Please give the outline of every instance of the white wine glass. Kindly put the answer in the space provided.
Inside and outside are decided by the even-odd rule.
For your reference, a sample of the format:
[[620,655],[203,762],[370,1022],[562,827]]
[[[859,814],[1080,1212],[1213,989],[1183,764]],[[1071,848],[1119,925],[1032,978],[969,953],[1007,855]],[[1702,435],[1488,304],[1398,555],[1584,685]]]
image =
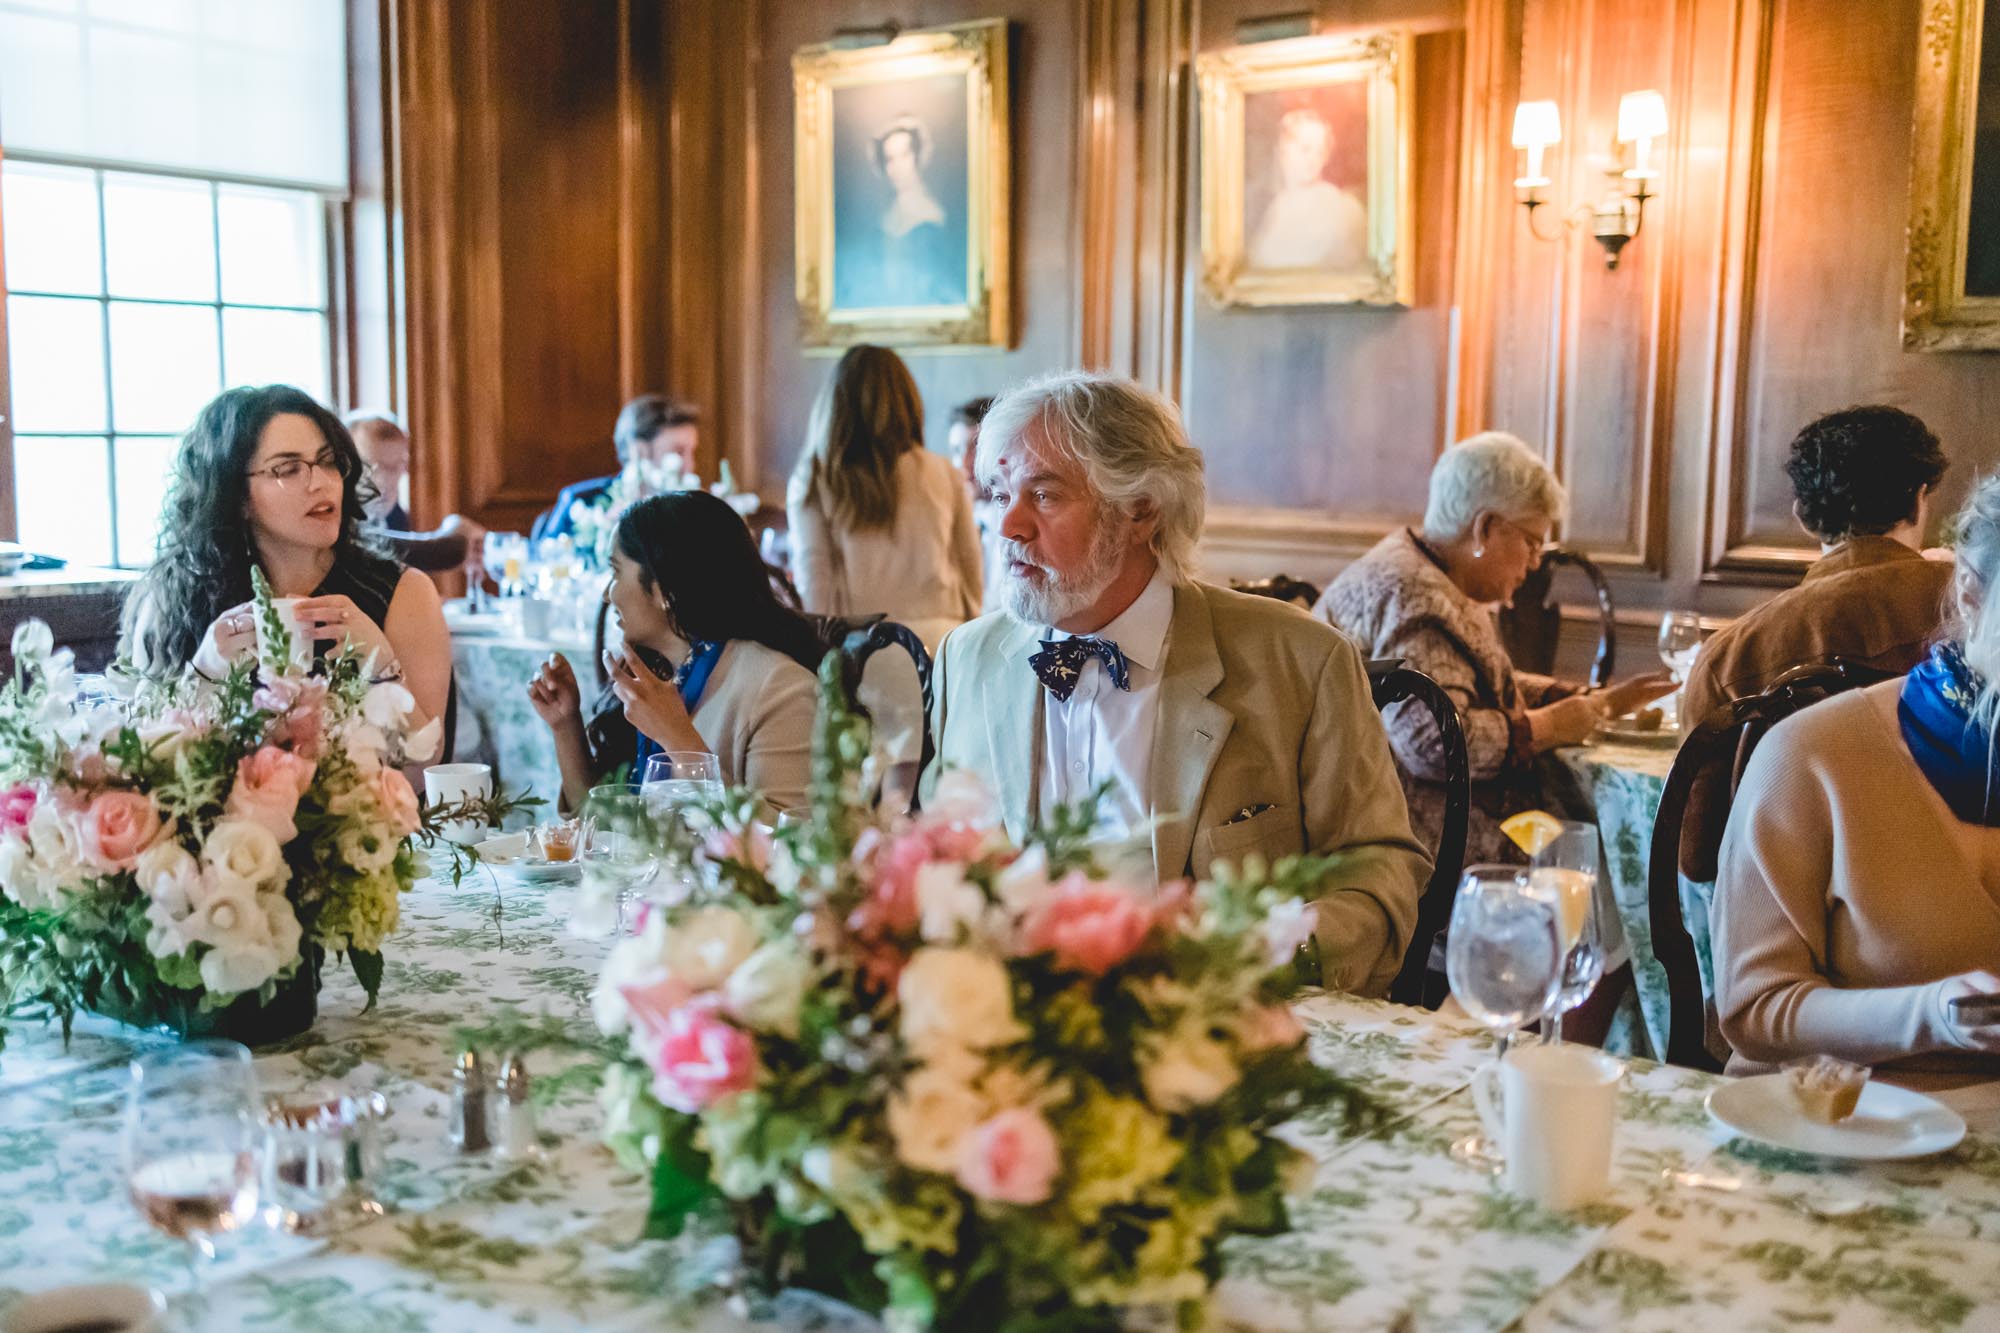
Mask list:
[[1597,902],[1600,865],[1598,829],[1589,823],[1565,820],[1533,856],[1526,876],[1529,889],[1549,903],[1557,915],[1564,952],[1558,990],[1542,1017],[1542,1040],[1547,1043],[1560,1043],[1563,1014],[1586,1001],[1603,975],[1604,959],[1600,913]]
[[583,861],[582,883],[569,929],[583,938],[625,932],[627,903],[659,875],[662,838],[652,810],[641,794],[622,784],[604,784],[589,791],[579,812],[592,830]]
[[686,807],[719,798],[723,791],[719,759],[712,753],[700,751],[662,751],[649,756],[641,777],[641,793],[647,804],[657,815],[678,817]]
[[1684,684],[1699,653],[1702,642],[1700,615],[1691,611],[1669,611],[1663,617],[1659,634],[1658,647],[1660,659],[1677,685]]
[[196,1040],[143,1055],[131,1063],[124,1126],[124,1166],[129,1192],[138,1210],[156,1230],[186,1243],[191,1298],[199,1303],[204,1290],[205,1265],[214,1259],[214,1234],[236,1230],[256,1214],[263,1135],[254,1067],[247,1047],[230,1041]]
[[[1447,974],[1453,996],[1474,1020],[1491,1030],[1496,1039],[1495,1063],[1504,1059],[1514,1031],[1544,1013],[1556,993],[1560,977],[1561,947],[1555,910],[1548,900],[1530,890],[1525,874],[1516,866],[1474,865],[1463,872],[1447,935]],[[1477,1132],[1452,1144],[1452,1157],[1491,1172],[1501,1165],[1500,1147]]]

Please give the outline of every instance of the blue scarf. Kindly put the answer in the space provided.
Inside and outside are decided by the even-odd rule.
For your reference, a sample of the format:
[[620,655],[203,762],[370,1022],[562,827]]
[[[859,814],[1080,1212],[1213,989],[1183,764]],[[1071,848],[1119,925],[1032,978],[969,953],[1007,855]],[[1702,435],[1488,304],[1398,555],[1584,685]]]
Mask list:
[[[691,716],[699,703],[724,645],[720,642],[698,641],[692,645],[688,654],[674,671],[672,680]],[[640,731],[636,736],[636,751],[630,778],[635,787],[643,779],[648,759],[664,749],[652,739]]]
[[1985,826],[2000,825],[2000,792],[1996,792],[1996,762],[1992,733],[1972,719],[1972,708],[1983,683],[1965,662],[1957,645],[1940,643],[1906,678],[1897,707],[1901,733],[1920,770],[1960,821]]

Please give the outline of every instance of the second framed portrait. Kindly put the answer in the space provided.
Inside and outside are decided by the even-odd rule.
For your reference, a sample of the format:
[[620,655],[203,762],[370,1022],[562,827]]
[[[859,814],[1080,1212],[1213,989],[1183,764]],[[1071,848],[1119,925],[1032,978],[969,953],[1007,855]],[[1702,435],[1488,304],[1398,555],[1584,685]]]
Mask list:
[[1414,283],[1410,158],[1412,37],[1405,31],[1390,30],[1356,36],[1303,38],[1238,47],[1203,55],[1198,62],[1201,108],[1201,232],[1203,285],[1213,299],[1225,305],[1410,304]]
[[796,140],[796,285],[803,341],[810,347],[831,348],[872,341],[900,346],[1006,345],[1010,327],[1007,24],[1001,19],[901,34],[888,44],[855,50],[826,45],[803,48],[793,55]]

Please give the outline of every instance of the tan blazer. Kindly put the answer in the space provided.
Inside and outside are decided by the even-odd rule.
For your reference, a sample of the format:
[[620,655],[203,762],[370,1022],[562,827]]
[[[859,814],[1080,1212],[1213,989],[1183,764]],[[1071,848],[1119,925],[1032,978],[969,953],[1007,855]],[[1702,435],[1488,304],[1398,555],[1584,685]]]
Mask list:
[[[1287,605],[1192,582],[1175,588],[1152,755],[1150,788],[1153,864],[1160,879],[1204,875],[1216,861],[1236,863],[1253,851],[1271,859],[1306,852],[1350,852],[1356,861],[1321,897],[1319,937],[1329,986],[1381,994],[1400,968],[1430,860],[1415,839],[1379,715],[1373,705],[1360,654],[1343,635]],[[935,664],[933,726],[939,752],[923,781],[928,792],[943,767],[966,767],[994,784],[1009,835],[1018,841],[1030,830],[1032,773],[1046,698],[1027,661],[1036,649],[1036,630],[1000,612],[967,624],[946,637]]]
[[978,614],[982,593],[982,560],[980,542],[962,476],[948,459],[920,448],[900,456],[897,465],[897,509],[891,525],[875,530],[842,529],[825,510],[820,496],[795,475],[786,497],[796,583],[807,612],[843,616],[882,614],[911,628],[933,649],[946,630]]

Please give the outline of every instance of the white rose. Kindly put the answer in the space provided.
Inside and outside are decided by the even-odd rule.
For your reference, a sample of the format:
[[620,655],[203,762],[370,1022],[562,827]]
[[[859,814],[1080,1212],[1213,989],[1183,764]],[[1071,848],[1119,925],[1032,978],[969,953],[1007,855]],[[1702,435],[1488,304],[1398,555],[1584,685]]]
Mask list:
[[1045,850],[1038,845],[1025,851],[999,873],[995,880],[995,891],[1007,911],[1018,919],[1032,914],[1051,893]]
[[926,947],[914,952],[899,979],[900,1033],[906,1045],[921,1056],[957,1048],[977,1050],[1012,1043],[1026,1034],[1014,1017],[1011,980],[1004,966],[989,954],[974,949]]
[[927,863],[918,870],[915,880],[915,896],[920,918],[920,934],[925,941],[941,944],[955,944],[963,932],[976,931],[987,903],[983,891],[966,879],[963,866],[955,862],[942,861]]
[[54,905],[55,897],[40,866],[36,862],[29,842],[22,838],[11,836],[0,840],[0,890],[23,907],[35,909]]
[[239,889],[249,893],[288,880],[289,872],[276,837],[265,827],[245,819],[225,818],[214,826],[202,850],[202,857],[219,890]]
[[344,826],[338,836],[337,845],[342,858],[354,869],[364,874],[374,874],[392,865],[403,841],[388,828],[371,822],[350,822]]
[[274,950],[281,964],[299,955],[302,936],[302,927],[289,900],[282,891],[271,891],[259,894],[258,901],[264,912],[269,936]]
[[75,826],[71,821],[59,815],[54,799],[45,798],[39,802],[29,821],[26,831],[30,850],[39,869],[39,879],[45,893],[52,897],[61,890],[76,885],[84,874]]
[[140,889],[156,900],[164,898],[181,902],[188,901],[201,875],[199,864],[178,842],[169,837],[157,842],[139,855],[135,867],[135,877]]
[[1174,1114],[1214,1102],[1236,1084],[1241,1074],[1235,1058],[1226,1046],[1189,1025],[1183,1024],[1151,1050],[1141,1062],[1141,1080],[1149,1100],[1158,1108]]
[[664,935],[664,921],[656,912],[641,932],[618,941],[608,952],[591,999],[593,1017],[600,1032],[609,1037],[626,1033],[629,1025],[628,1009],[620,989],[656,979],[661,975],[660,957]]
[[18,660],[31,660],[46,657],[53,649],[54,643],[52,631],[44,621],[30,618],[22,621],[14,630],[11,641],[11,653]]
[[388,748],[388,736],[382,729],[364,720],[351,718],[338,729],[336,736],[339,747],[351,762],[362,779],[371,779],[383,765],[383,757]]
[[749,918],[726,906],[703,907],[667,927],[659,958],[668,975],[697,993],[719,988],[760,943],[759,933]]
[[724,987],[724,1002],[730,1014],[752,1027],[795,1039],[798,1035],[801,1004],[815,979],[813,967],[800,949],[790,941],[773,941],[758,948],[735,969]]
[[899,1158],[912,1168],[948,1174],[956,1169],[964,1136],[985,1119],[988,1107],[970,1080],[978,1063],[960,1058],[922,1064],[908,1076],[902,1088],[889,1098],[885,1115]]
[[258,943],[224,948],[211,948],[203,955],[199,966],[204,987],[213,995],[232,994],[256,990],[275,975],[284,961],[268,943]]

